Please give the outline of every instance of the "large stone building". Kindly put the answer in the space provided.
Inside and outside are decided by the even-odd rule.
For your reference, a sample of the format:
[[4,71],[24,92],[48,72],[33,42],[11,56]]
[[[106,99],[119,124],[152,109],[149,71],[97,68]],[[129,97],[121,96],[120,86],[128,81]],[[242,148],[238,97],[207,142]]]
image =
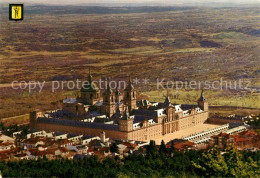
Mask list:
[[93,81],[90,73],[88,79],[84,84],[82,88],[80,97],[76,98],[66,98],[63,102],[63,108],[54,112],[44,113],[34,111],[31,113],[30,120],[30,128],[36,130],[57,131],[66,133],[85,134],[96,136],[105,131],[107,137],[115,139],[122,139],[143,141],[153,139],[157,137],[195,126],[195,125],[203,123],[208,119],[208,103],[201,91],[201,96],[198,100],[198,105],[184,105],[172,104],[168,96],[166,97],[164,102],[150,102],[147,100],[143,100],[137,101],[137,93],[130,79],[122,94],[117,88],[115,92],[111,90],[109,86],[106,89],[102,94],[100,90]]

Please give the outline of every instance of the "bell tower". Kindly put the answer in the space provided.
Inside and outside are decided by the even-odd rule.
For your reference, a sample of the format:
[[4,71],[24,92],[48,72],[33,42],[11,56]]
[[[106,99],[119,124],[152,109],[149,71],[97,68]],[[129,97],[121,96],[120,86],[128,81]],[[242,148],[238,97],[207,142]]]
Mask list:
[[109,85],[108,83],[107,88],[103,94],[103,107],[102,105],[103,109],[102,107],[103,113],[104,113],[108,116],[111,117],[116,111],[115,102],[115,98],[114,94]]
[[124,91],[124,101],[125,105],[128,105],[129,107],[130,112],[132,109],[136,109],[137,108],[136,104],[136,100],[137,96],[136,95],[136,91],[133,86],[132,84],[131,77],[129,77],[129,81],[127,86]]
[[120,102],[123,100],[123,97],[119,89],[118,84],[117,87],[115,91],[115,102],[119,103]]

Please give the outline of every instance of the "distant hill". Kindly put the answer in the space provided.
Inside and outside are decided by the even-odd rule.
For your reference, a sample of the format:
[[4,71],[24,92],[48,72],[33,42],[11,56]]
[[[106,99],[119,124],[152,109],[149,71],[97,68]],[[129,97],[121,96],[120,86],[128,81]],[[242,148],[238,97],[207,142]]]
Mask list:
[[[28,14],[47,14],[45,13],[52,14],[112,14],[133,13],[140,13],[159,12],[173,11],[180,10],[189,10],[197,8],[195,7],[167,7],[153,6],[133,7],[111,7],[91,6],[54,6],[38,5],[35,5],[31,6],[25,7],[25,13]],[[8,7],[4,7],[0,8],[0,14],[3,13],[8,13]]]

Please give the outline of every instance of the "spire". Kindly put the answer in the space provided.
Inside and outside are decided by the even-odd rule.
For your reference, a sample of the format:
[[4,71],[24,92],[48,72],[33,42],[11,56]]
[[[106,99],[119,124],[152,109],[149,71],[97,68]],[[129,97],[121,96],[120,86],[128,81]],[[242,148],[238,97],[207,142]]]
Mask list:
[[134,88],[132,84],[131,76],[129,74],[129,81],[125,90],[132,91]]
[[169,96],[168,89],[167,90],[167,94],[164,102],[166,106],[169,106],[171,104]]
[[88,81],[91,82],[92,82],[92,77],[90,67],[89,65],[89,70]]
[[166,105],[170,105],[171,104],[170,99],[167,95],[167,97],[166,97],[164,102]]
[[200,98],[198,99],[201,101],[207,100],[204,98],[204,90],[202,89]]
[[133,84],[132,83],[131,74],[130,76],[129,74],[129,83]]

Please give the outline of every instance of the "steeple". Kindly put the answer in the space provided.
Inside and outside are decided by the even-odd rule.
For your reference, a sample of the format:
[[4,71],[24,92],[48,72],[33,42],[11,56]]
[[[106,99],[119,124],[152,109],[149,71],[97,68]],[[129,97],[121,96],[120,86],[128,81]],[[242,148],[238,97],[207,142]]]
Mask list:
[[126,88],[125,87],[125,91],[131,91],[135,88],[134,87],[132,84],[131,76],[129,76],[129,80]]
[[90,67],[89,65],[89,71],[88,80],[90,84],[92,81],[92,77]]
[[171,104],[168,92],[168,91],[167,89],[167,94],[164,102],[166,106],[169,106]]
[[199,101],[205,101],[206,99],[204,97],[204,92],[202,88],[200,99],[199,97]]

